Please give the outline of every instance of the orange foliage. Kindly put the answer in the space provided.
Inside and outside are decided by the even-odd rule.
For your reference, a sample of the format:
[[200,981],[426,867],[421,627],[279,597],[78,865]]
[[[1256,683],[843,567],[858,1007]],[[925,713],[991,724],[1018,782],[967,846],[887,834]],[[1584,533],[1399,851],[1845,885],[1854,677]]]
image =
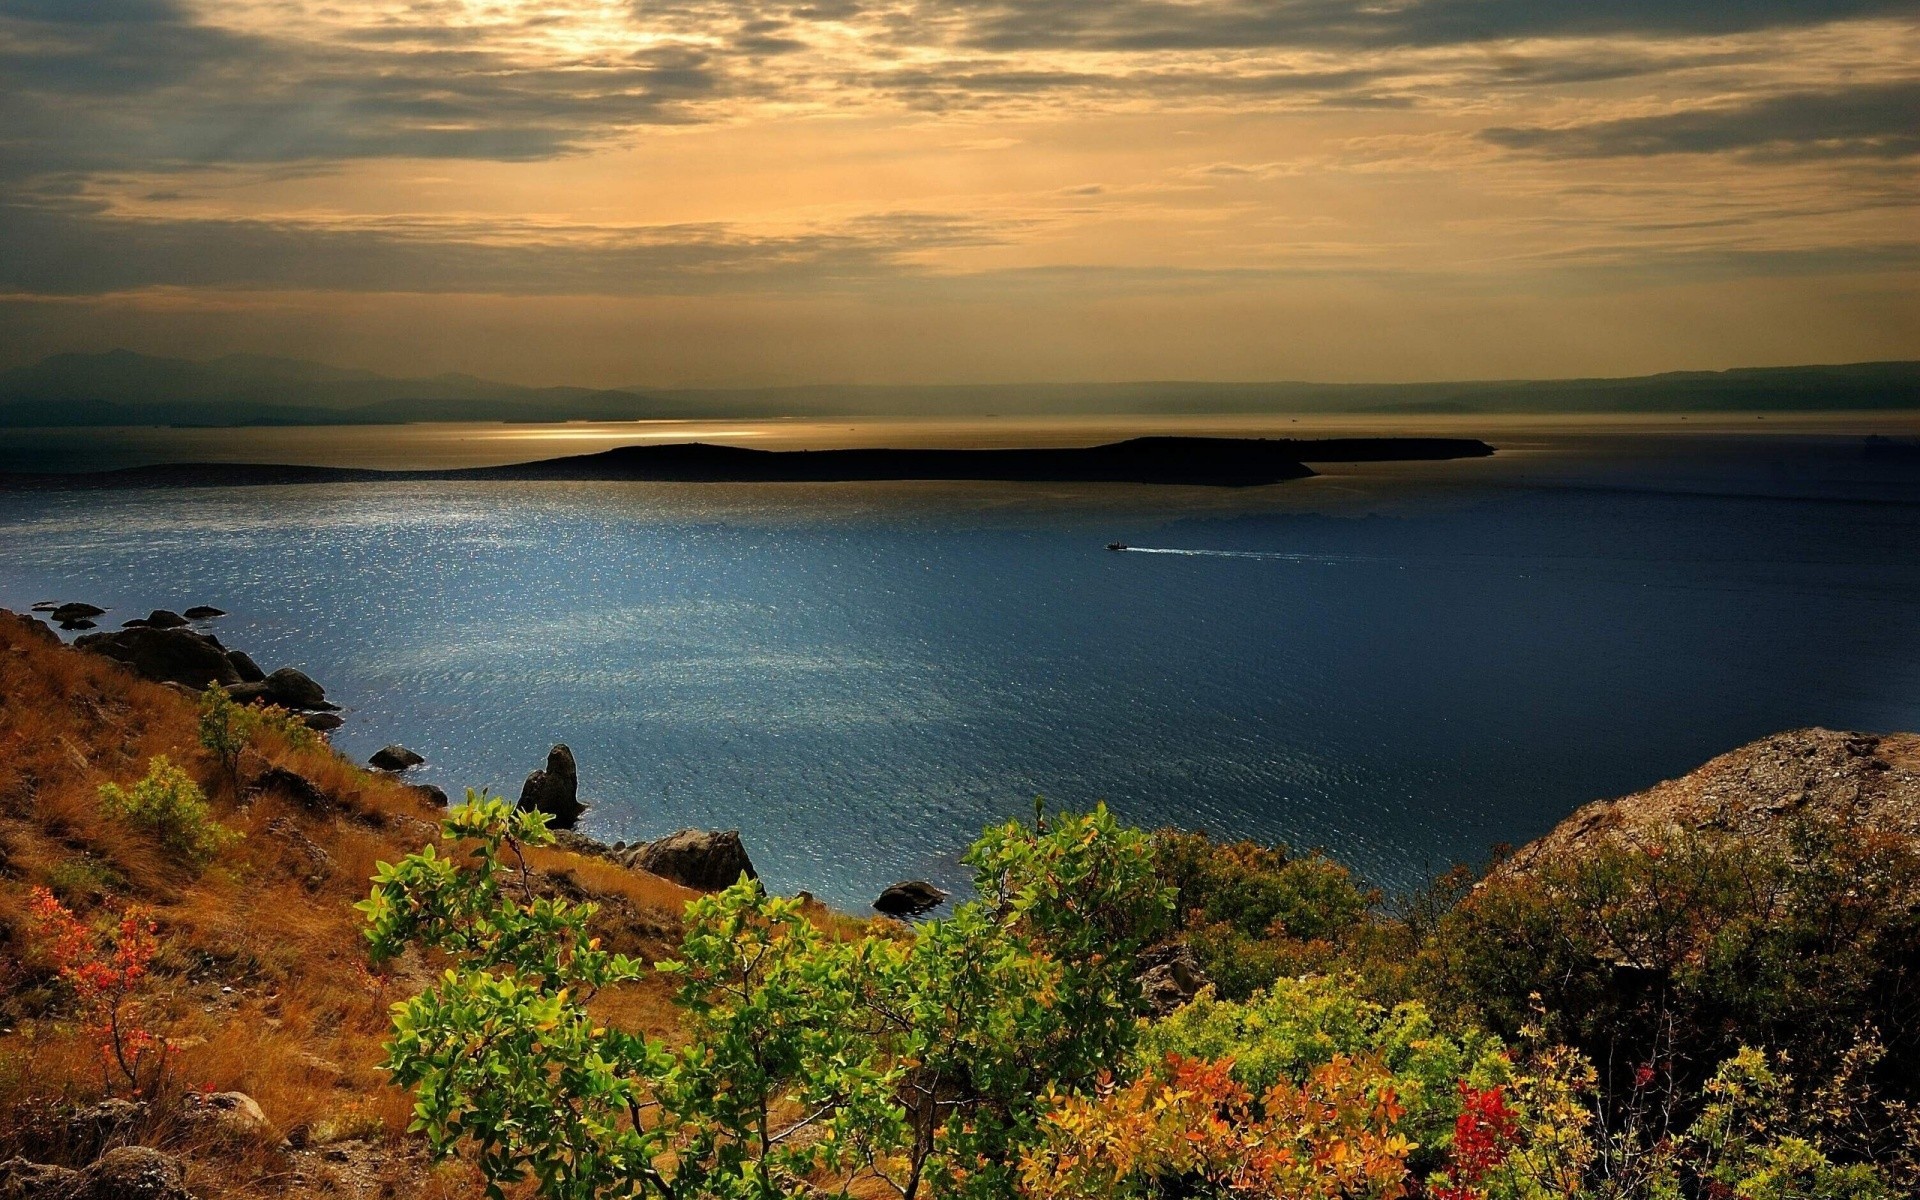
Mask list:
[[1232,1077],[1232,1061],[1209,1062],[1168,1056],[1164,1072],[1090,1098],[1059,1098],[1046,1119],[1047,1146],[1023,1162],[1024,1192],[1037,1200],[1094,1200],[1139,1193],[1155,1181],[1181,1179],[1200,1186],[1197,1194],[1227,1194],[1325,1200],[1363,1196],[1389,1200],[1408,1191],[1406,1157],[1414,1145],[1394,1129],[1403,1112],[1380,1066],[1339,1056],[1314,1070],[1300,1086],[1283,1078],[1258,1099]]

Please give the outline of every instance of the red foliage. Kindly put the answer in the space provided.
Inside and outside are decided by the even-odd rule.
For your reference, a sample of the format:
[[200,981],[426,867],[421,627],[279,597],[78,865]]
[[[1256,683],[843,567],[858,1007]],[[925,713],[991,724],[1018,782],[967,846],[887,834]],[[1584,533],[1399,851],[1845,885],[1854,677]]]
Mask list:
[[73,989],[87,1034],[97,1042],[102,1058],[102,1071],[110,1091],[117,1073],[135,1095],[141,1093],[143,1081],[151,1088],[164,1070],[167,1047],[146,1025],[138,991],[157,949],[156,926],[143,908],[128,908],[104,942],[44,887],[35,887],[30,894],[29,911],[40,945],[52,960],[60,979]]
[[1456,1122],[1451,1164],[1448,1169],[1448,1182],[1433,1189],[1434,1200],[1484,1200],[1481,1186],[1487,1175],[1505,1161],[1512,1148],[1516,1130],[1516,1113],[1507,1105],[1501,1086],[1477,1090],[1463,1080],[1458,1084],[1463,1106]]

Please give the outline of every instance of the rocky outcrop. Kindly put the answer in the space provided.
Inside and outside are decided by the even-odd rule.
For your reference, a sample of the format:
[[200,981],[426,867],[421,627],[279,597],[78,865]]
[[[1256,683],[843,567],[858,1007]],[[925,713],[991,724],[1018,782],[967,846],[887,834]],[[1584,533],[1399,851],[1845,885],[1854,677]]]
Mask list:
[[74,1200],[193,1200],[185,1185],[185,1170],[178,1159],[147,1147],[129,1146],[109,1151],[81,1172],[82,1184]]
[[1148,1010],[1155,1018],[1167,1016],[1191,1000],[1209,981],[1189,946],[1183,942],[1171,942],[1148,948],[1139,958],[1143,969],[1137,978]]
[[232,697],[242,703],[263,702],[298,711],[333,711],[339,707],[326,700],[324,689],[302,671],[291,667],[282,667],[258,682],[241,684],[228,688]]
[[212,637],[186,629],[159,629],[148,627],[137,627],[106,633],[87,634],[76,640],[75,646],[122,662],[144,678],[161,683],[176,683],[198,691],[215,682],[231,688],[242,683],[225,649]]
[[418,783],[407,785],[425,801],[438,808],[447,808],[449,804],[449,798],[446,792],[437,785]]
[[0,1200],[193,1200],[185,1185],[185,1170],[178,1159],[147,1147],[131,1146],[111,1150],[82,1170],[31,1162],[21,1157],[0,1163]]
[[224,610],[208,605],[198,605],[185,609],[183,615],[190,620],[197,621],[214,619],[228,615]]
[[369,759],[369,765],[381,770],[398,772],[407,770],[422,764],[426,761],[423,756],[402,745],[390,744],[375,752]]
[[708,892],[719,891],[737,882],[743,874],[750,879],[758,878],[737,830],[709,831],[684,829],[653,842],[637,844],[626,851],[621,860],[631,868],[657,875],[696,890]]
[[1876,832],[1920,840],[1920,734],[1859,734],[1813,728],[1776,734],[1713,759],[1688,774],[1626,797],[1586,804],[1543,837],[1519,849],[1494,873],[1523,873],[1542,861],[1604,845],[1645,846],[1688,835],[1731,836],[1763,844],[1789,837],[1800,819],[1834,824],[1852,833]]
[[228,650],[227,655],[229,660],[242,683],[256,683],[266,680],[266,674],[247,653],[237,650]]
[[0,1200],[78,1200],[83,1182],[81,1173],[66,1167],[33,1162],[22,1157],[0,1162]]
[[545,812],[552,818],[551,825],[557,829],[572,829],[587,807],[578,800],[577,770],[573,754],[566,744],[556,744],[550,749],[544,769],[533,771],[526,779],[518,804],[519,809]]
[[345,724],[344,719],[333,712],[318,712],[305,714],[301,719],[302,723],[309,729],[319,733],[327,733],[339,728]]
[[220,1141],[246,1143],[278,1143],[280,1136],[255,1100],[244,1092],[203,1093],[188,1091],[182,1099],[180,1114],[183,1123],[202,1137]]
[[283,766],[274,765],[268,767],[252,780],[248,790],[255,794],[276,792],[294,801],[307,811],[318,814],[332,811],[334,804],[332,798],[311,780]]
[[135,618],[124,622],[124,628],[142,627],[158,629],[171,629],[184,627],[189,624],[188,620],[179,614],[169,610],[156,609],[144,618]]
[[884,915],[903,919],[919,916],[936,908],[948,898],[948,893],[924,881],[905,881],[888,886],[873,903],[872,907]]
[[46,610],[55,622],[65,624],[85,620],[91,620],[103,615],[106,610],[87,603],[72,602],[55,605]]

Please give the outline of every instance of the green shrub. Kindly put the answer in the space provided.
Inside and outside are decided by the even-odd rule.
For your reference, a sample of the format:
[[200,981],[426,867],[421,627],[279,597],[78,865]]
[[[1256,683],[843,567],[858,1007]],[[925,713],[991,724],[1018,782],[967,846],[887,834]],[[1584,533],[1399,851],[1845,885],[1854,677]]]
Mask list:
[[50,890],[61,899],[71,905],[91,906],[107,896],[124,888],[126,881],[121,875],[99,859],[86,853],[61,860],[48,869],[46,878]]
[[1163,882],[1174,890],[1177,916],[1199,963],[1222,997],[1242,1000],[1279,978],[1339,968],[1345,945],[1368,928],[1368,911],[1378,902],[1378,895],[1357,885],[1348,870],[1317,852],[1295,857],[1283,847],[1269,847],[1250,842],[1214,843],[1204,834],[1162,829],[1153,836],[1156,869]]
[[1499,1040],[1479,1030],[1447,1033],[1421,1003],[1407,1002],[1389,1008],[1364,997],[1351,981],[1326,976],[1279,980],[1243,1002],[1217,1000],[1209,991],[1146,1030],[1139,1051],[1148,1063],[1176,1054],[1182,1058],[1231,1061],[1233,1077],[1257,1096],[1282,1079],[1296,1085],[1306,1082],[1313,1070],[1339,1058],[1379,1062],[1406,1113],[1396,1128],[1419,1143],[1411,1163],[1419,1174],[1438,1165],[1460,1110],[1459,1083],[1485,1088],[1508,1083],[1514,1073]]
[[242,835],[213,821],[202,790],[191,778],[164,755],[151,759],[147,775],[126,789],[111,783],[100,786],[99,794],[103,807],[117,818],[156,837],[171,852],[195,868],[206,866],[222,849],[240,839]]
[[491,1186],[532,1178],[549,1197],[784,1197],[802,1194],[816,1175],[880,1183],[901,1196],[1006,1197],[1049,1094],[1090,1089],[1128,1059],[1140,1027],[1136,952],[1163,930],[1171,898],[1155,884],[1148,840],[1102,811],[989,830],[969,854],[980,898],[902,938],[882,933],[842,941],[819,933],[794,901],[769,897],[750,879],[689,904],[679,960],[657,966],[675,982],[687,1040],[679,1047],[595,1023],[586,1004],[599,990],[641,978],[641,964],[606,952],[586,932],[593,907],[533,896],[519,861],[520,846],[552,841],[543,817],[473,793],[444,820],[444,837],[469,848],[454,859],[429,847],[379,871],[363,910],[376,960],[416,944],[450,953],[454,965],[418,997],[397,1007],[386,1069],[417,1096],[415,1126],[440,1153],[470,1143]]

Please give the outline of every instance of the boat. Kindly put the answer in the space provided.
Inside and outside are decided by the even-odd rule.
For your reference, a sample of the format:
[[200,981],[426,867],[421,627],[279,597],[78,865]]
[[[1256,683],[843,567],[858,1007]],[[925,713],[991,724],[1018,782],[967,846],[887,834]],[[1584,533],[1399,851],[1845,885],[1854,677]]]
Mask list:
[[1106,545],[1107,551],[1123,551],[1129,548],[1125,543],[1119,542],[1111,542]]

